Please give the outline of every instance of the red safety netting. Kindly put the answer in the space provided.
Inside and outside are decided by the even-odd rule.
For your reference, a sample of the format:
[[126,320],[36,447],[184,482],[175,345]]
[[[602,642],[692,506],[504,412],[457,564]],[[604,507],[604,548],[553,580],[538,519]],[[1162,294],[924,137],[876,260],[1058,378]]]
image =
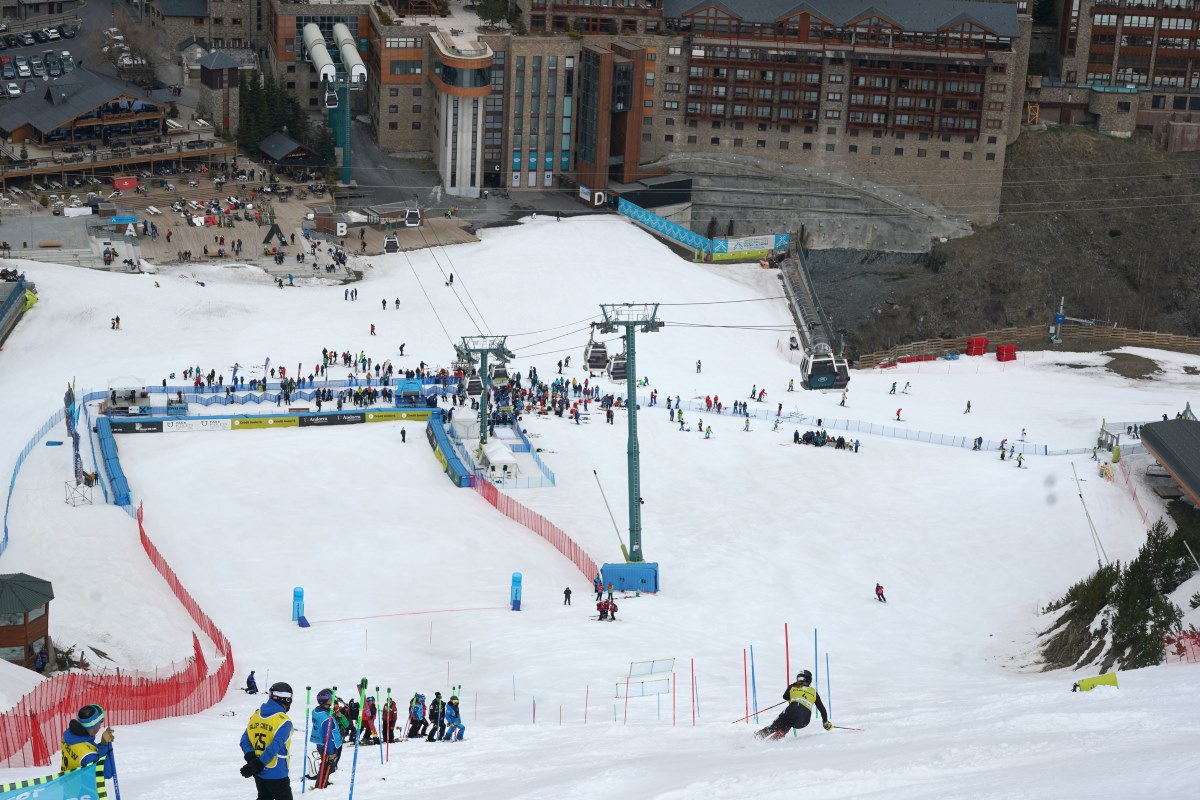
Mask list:
[[1163,635],[1163,649],[1165,661],[1177,661],[1200,662],[1200,634],[1184,633]]
[[537,534],[573,563],[591,581],[599,572],[596,562],[564,531],[539,514],[529,509],[503,493],[493,483],[474,475],[471,481],[472,488],[490,504],[506,516]]
[[0,764],[9,767],[50,765],[52,755],[58,750],[61,733],[82,706],[94,702],[105,708],[108,725],[133,724],[170,717],[197,713],[211,707],[223,697],[232,679],[234,666],[229,642],[181,584],[176,575],[144,531],[142,508],[138,509],[139,538],[148,558],[196,624],[215,645],[223,663],[212,675],[199,640],[193,633],[193,655],[182,668],[156,678],[141,675],[98,674],[81,671],[62,673],[40,684],[8,711],[0,714]]

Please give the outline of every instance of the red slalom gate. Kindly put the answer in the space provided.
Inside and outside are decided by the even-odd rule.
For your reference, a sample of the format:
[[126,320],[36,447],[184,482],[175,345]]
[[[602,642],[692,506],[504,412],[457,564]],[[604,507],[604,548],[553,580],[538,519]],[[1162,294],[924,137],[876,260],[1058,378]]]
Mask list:
[[506,495],[490,482],[476,475],[471,477],[471,486],[487,502],[507,517],[527,528],[545,540],[575,565],[591,581],[600,571],[595,561],[568,534],[545,518]]
[[230,643],[185,589],[145,532],[139,506],[138,519],[140,541],[148,558],[196,624],[213,642],[223,662],[212,675],[199,640],[193,633],[193,654],[181,671],[164,671],[163,677],[77,672],[61,673],[37,686],[8,711],[0,714],[0,763],[8,767],[46,766],[50,764],[63,730],[83,705],[96,702],[105,708],[107,717],[113,724],[135,724],[164,718],[198,713],[217,703],[224,695],[232,679],[234,666]]

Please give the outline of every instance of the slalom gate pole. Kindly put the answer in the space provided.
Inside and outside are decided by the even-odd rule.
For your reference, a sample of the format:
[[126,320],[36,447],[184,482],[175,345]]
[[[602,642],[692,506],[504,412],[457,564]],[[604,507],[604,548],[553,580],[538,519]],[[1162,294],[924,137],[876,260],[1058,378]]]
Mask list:
[[673,670],[672,677],[672,722],[673,728],[676,724],[676,689],[677,685],[676,674]]
[[[356,770],[359,751],[359,733],[361,733],[361,717],[360,719],[360,731],[356,732],[354,744],[354,752],[352,760],[352,769],[349,789],[348,800],[353,800],[356,777]],[[361,682],[358,687],[360,694],[360,710],[365,703],[365,690]]]
[[320,752],[320,763],[317,773],[317,780],[314,788],[325,788],[330,772],[331,764],[328,756],[330,739],[334,726],[339,728],[339,737],[342,736],[334,712],[337,701],[336,686],[332,686],[330,707],[323,747]]
[[790,668],[790,647],[788,631],[788,625],[786,622],[784,626],[785,640],[785,658],[786,680],[786,685],[790,685],[793,680]]
[[829,655],[826,651],[826,668],[827,690],[826,704],[830,717],[832,717],[831,680],[829,664]]
[[[754,716],[758,713],[767,711],[784,704],[789,701],[783,701],[772,706],[762,709],[758,712],[748,715],[750,716]],[[730,724],[735,724],[743,721],[749,717],[735,720]]]
[[700,717],[700,706],[698,692],[698,679],[693,675],[693,688],[695,699],[695,703],[696,715]]
[[627,675],[625,686],[626,690],[624,708],[624,712],[623,725],[627,723],[628,712],[629,692],[629,676]]
[[[390,763],[390,745],[391,741],[394,737],[394,729],[397,719],[392,719],[392,726],[389,730],[385,747],[385,761]],[[387,688],[387,703],[384,709],[390,709],[392,704],[391,691],[390,687]],[[396,714],[398,718],[398,708]]]
[[590,685],[585,685],[585,697],[584,720],[584,724],[587,725],[588,710],[588,706],[590,691]]
[[120,800],[120,796],[119,779],[115,762],[115,748],[110,747],[110,751],[108,755],[109,763],[112,769],[113,777],[114,795],[116,800]]
[[694,658],[690,659],[691,679],[691,696],[692,718],[692,726],[695,726],[696,713],[695,690],[695,681]]
[[[376,732],[379,748],[380,764],[383,765],[385,760],[384,751],[384,735],[383,731],[382,716],[378,702],[381,697],[380,691],[380,687],[376,686],[375,690],[376,704],[376,714],[375,718],[376,726]],[[386,704],[383,708],[386,713]]]
[[301,794],[305,793],[307,781],[306,777],[307,769],[307,747],[309,736],[309,724],[311,701],[311,686],[306,686],[305,726],[303,745],[302,773],[301,790]]
[[758,718],[759,710],[757,704],[756,681],[754,656],[753,645],[750,645],[750,663],[751,675],[752,695],[754,710],[755,724],[758,724],[759,720]]
[[743,648],[743,666],[744,688],[744,694],[746,717],[747,722],[750,716],[749,709],[749,695],[748,672],[747,653],[745,648]]
[[536,697],[531,697],[532,703],[532,724],[536,725]]
[[818,637],[818,629],[814,626],[814,659],[813,682],[813,686],[819,688],[819,660]]

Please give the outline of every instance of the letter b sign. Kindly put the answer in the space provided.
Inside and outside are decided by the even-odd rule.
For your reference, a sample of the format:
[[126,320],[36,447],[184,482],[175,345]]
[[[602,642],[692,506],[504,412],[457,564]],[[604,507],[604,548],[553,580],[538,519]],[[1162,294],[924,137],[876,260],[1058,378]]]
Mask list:
[[348,230],[346,222],[337,222],[336,225],[336,235],[340,237],[345,236]]

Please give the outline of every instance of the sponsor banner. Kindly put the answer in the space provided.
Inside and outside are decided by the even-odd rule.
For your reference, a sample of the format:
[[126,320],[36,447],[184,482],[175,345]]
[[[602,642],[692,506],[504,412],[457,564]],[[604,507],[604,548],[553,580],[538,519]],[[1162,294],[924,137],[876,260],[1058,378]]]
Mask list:
[[337,413],[335,414],[327,414],[299,417],[299,427],[320,427],[336,425],[355,424],[359,424],[364,422],[363,413],[351,414]]
[[728,239],[724,240],[725,247],[721,248],[719,244],[721,240],[717,240],[714,244],[718,245],[714,249],[718,251],[733,252],[746,251],[769,250],[774,246],[775,236],[771,234]]
[[163,432],[163,421],[145,421],[115,420],[111,420],[111,428],[114,433],[126,433]]
[[257,417],[235,418],[230,421],[232,430],[243,430],[290,427],[299,427],[298,416],[269,416],[267,417]]
[[748,251],[726,252],[716,252],[711,255],[713,261],[718,262],[726,262],[757,261],[765,258],[770,254],[771,250],[746,250]]
[[429,445],[433,450],[437,451],[438,447],[434,430],[434,426],[432,424],[428,424],[425,429],[426,434]]
[[164,432],[189,432],[212,431],[229,431],[231,427],[231,420],[227,419],[174,419],[164,421],[163,426]]
[[365,413],[367,423],[380,422],[403,421],[428,421],[433,414],[433,410],[407,410],[403,411],[371,411]]
[[61,774],[35,778],[0,785],[0,800],[29,800],[33,798],[40,800],[83,800],[93,798],[103,798],[108,796],[108,789],[103,774],[104,758],[97,762],[76,770]]

